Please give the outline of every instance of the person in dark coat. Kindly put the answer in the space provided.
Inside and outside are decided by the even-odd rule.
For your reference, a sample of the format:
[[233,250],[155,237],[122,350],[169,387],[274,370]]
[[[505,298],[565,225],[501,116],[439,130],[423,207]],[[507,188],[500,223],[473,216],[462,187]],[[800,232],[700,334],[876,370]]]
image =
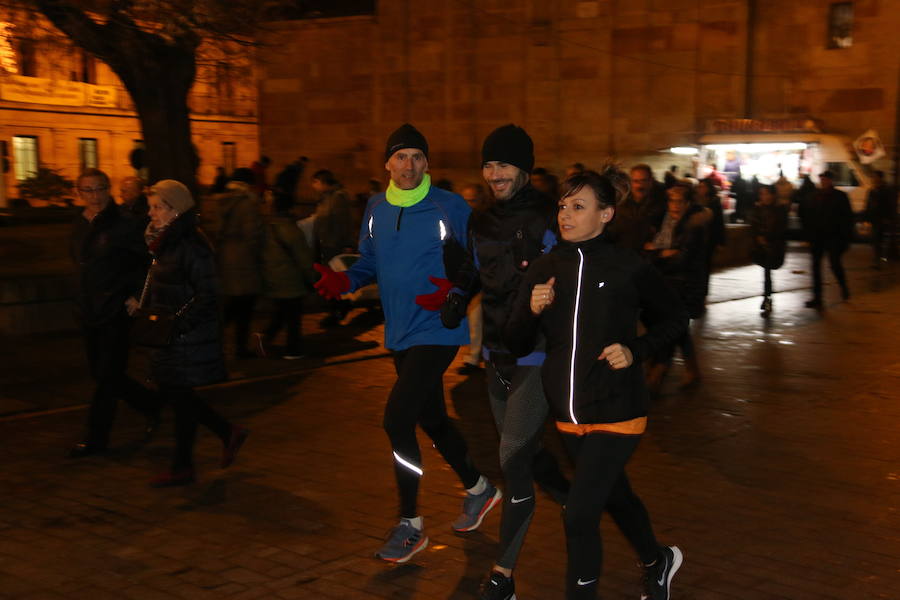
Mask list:
[[[668,210],[657,234],[645,247],[653,264],[661,271],[665,280],[675,291],[692,319],[700,317],[705,311],[706,256],[708,228],[712,218],[712,211],[693,202],[691,185],[681,182],[668,190]],[[688,328],[674,345],[668,347],[658,355],[648,377],[652,391],[658,392],[664,376],[670,365],[676,346],[680,347],[685,365],[685,375],[681,386],[686,387],[700,380],[700,372],[690,332]]]
[[[546,358],[541,369],[544,391],[557,420],[556,424],[574,464],[574,475],[563,513],[567,549],[566,600],[595,599],[603,560],[599,521],[604,510],[608,511],[639,557],[644,569],[642,598],[669,598],[670,585],[683,560],[679,547],[661,545],[656,539],[647,510],[629,483],[625,468],[647,427],[648,397],[642,370],[642,361],[671,343],[687,328],[687,317],[678,300],[657,271],[632,250],[615,246],[606,239],[605,227],[613,217],[618,193],[611,176],[587,172],[564,181],[557,218],[562,241],[552,252],[534,259],[521,283],[504,329],[504,341],[512,353],[521,357],[533,351],[540,332],[546,339]],[[638,318],[642,313],[648,326],[643,334],[638,335]]]
[[776,203],[776,197],[777,191],[773,185],[761,185],[758,194],[758,201],[748,215],[753,245],[751,252],[752,261],[764,269],[764,290],[763,301],[760,307],[761,312],[765,317],[771,312],[772,306],[771,296],[773,292],[772,285],[771,271],[780,268],[784,262],[786,246],[787,214],[788,206]]
[[615,219],[609,224],[608,235],[617,245],[640,252],[647,242],[651,240],[658,230],[666,211],[666,195],[664,186],[654,179],[651,168],[646,163],[633,166],[630,172],[630,194],[626,195],[616,208]]
[[896,226],[898,198],[896,189],[886,184],[883,172],[876,170],[873,174],[872,188],[869,190],[867,198],[866,217],[872,226],[872,243],[874,254],[874,267],[879,268],[882,262],[887,260],[889,256],[894,255],[894,238]]
[[308,159],[306,156],[302,156],[285,166],[283,170],[276,176],[273,189],[274,201],[280,201],[284,206],[289,200],[292,205],[295,198],[296,188],[305,168]]
[[77,179],[77,193],[86,205],[84,210],[74,221],[71,235],[70,254],[77,270],[75,299],[77,319],[81,326],[90,372],[96,384],[89,410],[86,436],[71,449],[71,457],[80,457],[104,452],[107,448],[119,397],[147,417],[147,433],[153,433],[159,418],[159,406],[152,394],[126,374],[129,351],[128,335],[131,323],[126,311],[126,299],[140,288],[148,260],[147,252],[141,234],[142,224],[113,202],[110,192],[110,181],[105,173],[97,169],[87,169]]
[[216,175],[210,188],[210,193],[217,194],[225,192],[227,183],[228,183],[229,179],[224,167],[218,166],[216,169]]
[[827,253],[831,269],[841,288],[843,300],[849,300],[850,294],[842,261],[843,254],[849,247],[853,231],[853,214],[849,199],[846,193],[834,187],[832,171],[826,171],[820,174],[820,187],[815,194],[808,196],[800,208],[800,216],[806,237],[810,244],[813,279],[813,298],[804,304],[810,308],[822,308],[823,302],[821,260]]
[[[218,315],[218,287],[214,252],[210,243],[197,224],[193,198],[185,185],[173,180],[163,180],[151,187],[149,197],[151,220],[144,236],[153,259],[148,279],[149,284],[141,306],[176,315],[175,335],[171,344],[155,351],[151,359],[151,376],[159,388],[160,396],[174,408],[176,447],[170,470],[151,480],[151,486],[158,487],[185,485],[194,481],[193,449],[198,424],[203,424],[219,437],[223,445],[221,467],[229,467],[249,433],[249,429],[233,425],[212,409],[194,392],[194,388],[222,381],[226,376]],[[138,307],[138,301],[132,297],[129,301],[129,311],[134,312]]]
[[295,219],[290,213],[294,200],[286,196],[276,196],[274,203],[274,213],[267,221],[263,229],[262,264],[263,295],[271,299],[274,307],[269,324],[264,333],[257,333],[258,352],[263,356],[271,355],[270,346],[276,336],[283,327],[286,333],[286,344],[281,357],[287,360],[299,359],[305,355],[301,332],[301,326],[304,298],[312,292],[316,275],[313,269],[313,256],[304,236],[295,223]]
[[144,192],[145,184],[144,180],[138,177],[127,177],[120,183],[120,194],[123,209],[140,221],[141,227],[145,227],[149,220],[148,211],[148,204],[146,196]]
[[[314,254],[318,263],[326,265],[337,255],[351,251],[356,246],[351,203],[349,195],[332,172],[326,169],[322,169],[315,172],[312,177],[312,187],[319,195],[313,226],[314,243],[315,247]],[[320,322],[321,327],[331,327],[340,324],[349,311],[350,305],[347,300],[340,299],[329,302],[329,313]]]
[[696,185],[696,200],[697,204],[709,209],[712,213],[712,219],[709,226],[706,248],[706,273],[704,287],[704,296],[708,296],[709,288],[709,282],[712,269],[713,256],[717,247],[724,247],[726,243],[726,232],[723,207],[719,195],[719,190],[714,179],[710,178],[705,178]]
[[260,199],[253,190],[253,172],[246,168],[240,168],[235,171],[226,187],[225,193],[215,197],[214,203],[218,205],[219,215],[218,229],[216,237],[217,258],[222,291],[225,298],[224,307],[224,326],[234,323],[235,357],[241,359],[257,356],[248,348],[251,321],[261,288],[260,267],[260,252],[262,232],[262,218],[260,212]]

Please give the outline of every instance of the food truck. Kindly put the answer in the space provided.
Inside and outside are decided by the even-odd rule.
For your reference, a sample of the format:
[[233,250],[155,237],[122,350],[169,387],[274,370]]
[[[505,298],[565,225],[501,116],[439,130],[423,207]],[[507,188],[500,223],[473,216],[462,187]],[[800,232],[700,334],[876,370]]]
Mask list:
[[755,176],[761,183],[774,184],[782,173],[794,186],[799,185],[801,175],[809,174],[814,182],[818,184],[818,173],[827,170],[833,171],[836,187],[849,194],[854,213],[864,211],[870,180],[869,171],[857,160],[850,137],[822,132],[820,122],[810,119],[720,119],[713,122],[712,128],[715,132],[702,135],[699,140],[700,165],[711,165],[731,179],[737,174],[748,181]]

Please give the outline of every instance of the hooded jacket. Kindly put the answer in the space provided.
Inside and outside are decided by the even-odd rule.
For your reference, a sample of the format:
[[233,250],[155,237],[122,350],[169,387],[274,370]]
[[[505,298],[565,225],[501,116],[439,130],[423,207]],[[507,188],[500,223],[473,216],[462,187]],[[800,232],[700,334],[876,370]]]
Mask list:
[[[613,245],[602,235],[577,244],[562,242],[547,255],[539,258],[531,265],[518,290],[510,317],[504,329],[504,338],[509,349],[518,356],[531,352],[539,331],[545,336],[547,357],[543,364],[542,375],[545,393],[558,421],[576,424],[619,423],[647,416],[648,400],[642,365],[643,360],[675,341],[687,328],[687,316],[678,298],[666,285],[658,272],[633,251]],[[630,368],[612,370],[607,362],[597,360],[604,348],[616,342],[629,347],[634,359]],[[531,291],[536,284],[546,282],[555,276],[555,301],[536,317],[530,309]],[[638,335],[637,327],[639,317],[649,324],[646,334]]]

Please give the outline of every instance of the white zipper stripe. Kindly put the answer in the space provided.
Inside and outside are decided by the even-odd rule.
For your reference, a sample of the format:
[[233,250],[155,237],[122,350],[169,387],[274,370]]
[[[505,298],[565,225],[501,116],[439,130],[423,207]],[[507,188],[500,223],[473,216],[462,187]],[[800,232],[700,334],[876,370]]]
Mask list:
[[572,350],[570,366],[569,412],[572,423],[578,424],[574,409],[575,381],[575,366],[577,342],[577,335],[578,317],[580,302],[580,295],[582,283],[582,278],[584,258],[582,251],[577,249],[579,256],[578,283],[577,283],[575,304],[573,318],[573,329]]

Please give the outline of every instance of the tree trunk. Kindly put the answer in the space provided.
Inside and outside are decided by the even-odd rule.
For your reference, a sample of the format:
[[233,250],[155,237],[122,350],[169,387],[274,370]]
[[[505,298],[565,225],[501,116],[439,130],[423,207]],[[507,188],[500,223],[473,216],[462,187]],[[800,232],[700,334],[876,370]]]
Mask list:
[[[196,179],[197,158],[192,141],[188,97],[196,72],[196,49],[200,39],[186,23],[175,18],[167,22],[173,26],[165,35],[144,31],[129,16],[116,11],[128,2],[109,4],[112,10],[103,24],[95,21],[77,6],[64,0],[36,0],[38,9],[75,43],[109,65],[126,87],[134,103],[141,126],[145,149],[145,160],[151,184],[162,179],[175,179],[187,185],[196,196],[198,190]],[[159,14],[160,23],[166,19],[166,15]]]
[[176,68],[171,61],[163,65],[153,65],[160,68],[150,68],[135,76],[128,76],[127,86],[140,120],[145,148],[144,163],[148,170],[148,179],[151,184],[163,179],[174,179],[186,184],[195,195],[197,191],[196,173],[197,158],[192,139],[190,113],[187,100],[192,81],[178,76],[166,76],[166,72]]

